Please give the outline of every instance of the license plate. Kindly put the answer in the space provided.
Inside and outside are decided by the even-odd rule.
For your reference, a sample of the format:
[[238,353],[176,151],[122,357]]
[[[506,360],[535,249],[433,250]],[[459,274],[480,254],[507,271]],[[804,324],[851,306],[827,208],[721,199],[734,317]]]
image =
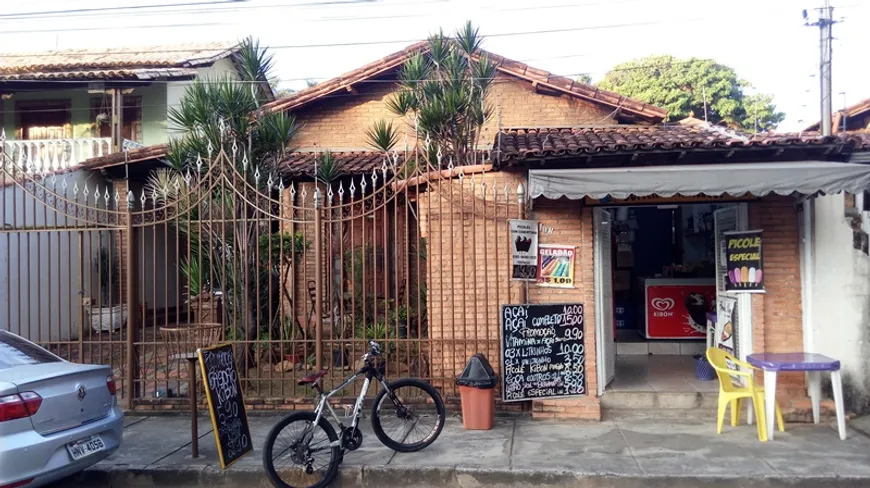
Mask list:
[[102,439],[99,435],[95,435],[72,443],[70,443],[66,446],[73,460],[78,460],[105,449],[105,445]]

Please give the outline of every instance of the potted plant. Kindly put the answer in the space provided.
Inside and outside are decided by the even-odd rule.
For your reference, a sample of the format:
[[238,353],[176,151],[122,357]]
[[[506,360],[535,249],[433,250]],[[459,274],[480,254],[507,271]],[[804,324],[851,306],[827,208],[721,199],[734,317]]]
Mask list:
[[122,325],[126,323],[127,315],[127,304],[121,303],[120,291],[118,285],[120,276],[117,258],[106,248],[101,248],[99,257],[94,259],[94,265],[99,271],[99,275],[101,294],[101,299],[98,305],[91,298],[89,313],[92,327],[95,332],[115,331],[120,329]]

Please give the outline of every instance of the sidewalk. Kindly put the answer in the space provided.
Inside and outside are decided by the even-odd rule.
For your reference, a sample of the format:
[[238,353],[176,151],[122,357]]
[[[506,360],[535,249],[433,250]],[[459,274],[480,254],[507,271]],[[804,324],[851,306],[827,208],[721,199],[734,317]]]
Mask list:
[[[770,443],[758,443],[753,426],[726,427],[722,435],[715,435],[715,421],[620,420],[595,423],[536,421],[524,418],[500,418],[492,431],[464,431],[458,417],[449,418],[440,438],[424,452],[397,454],[378,443],[366,418],[363,425],[364,443],[359,450],[346,454],[340,478],[333,486],[350,487],[520,487],[663,487],[674,488],[706,486],[727,487],[856,487],[870,484],[870,419],[858,419],[854,425],[865,433],[850,427],[848,440],[840,441],[832,425],[791,424]],[[190,458],[189,417],[175,416],[128,417],[123,447],[109,459],[58,487],[241,486],[270,487],[262,470],[260,447],[276,416],[251,416],[249,420],[256,450],[225,471],[220,470],[209,419],[200,417],[200,458]]]

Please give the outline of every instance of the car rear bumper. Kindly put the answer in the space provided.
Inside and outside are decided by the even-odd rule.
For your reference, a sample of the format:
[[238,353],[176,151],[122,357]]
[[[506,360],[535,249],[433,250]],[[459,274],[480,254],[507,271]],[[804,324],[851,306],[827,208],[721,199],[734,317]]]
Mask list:
[[[0,487],[33,478],[32,482],[23,486],[29,488],[41,486],[81,471],[101,461],[116,451],[121,444],[123,433],[123,413],[116,405],[107,417],[79,427],[44,436],[32,430],[6,436],[0,444]],[[100,435],[105,445],[104,450],[74,462],[65,446],[70,443],[86,438],[93,435]]]

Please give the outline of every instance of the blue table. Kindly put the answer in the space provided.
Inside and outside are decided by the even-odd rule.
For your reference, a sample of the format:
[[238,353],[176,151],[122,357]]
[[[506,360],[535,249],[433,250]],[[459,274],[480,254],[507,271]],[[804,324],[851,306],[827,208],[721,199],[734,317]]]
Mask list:
[[792,353],[760,353],[747,356],[747,361],[752,365],[764,371],[765,405],[765,416],[767,421],[768,439],[772,440],[774,435],[776,382],[777,372],[782,371],[800,371],[808,373],[808,388],[812,403],[814,424],[820,422],[821,381],[820,374],[823,370],[830,372],[835,402],[839,435],[842,441],[846,439],[845,415],[839,361],[821,354],[802,352]]

